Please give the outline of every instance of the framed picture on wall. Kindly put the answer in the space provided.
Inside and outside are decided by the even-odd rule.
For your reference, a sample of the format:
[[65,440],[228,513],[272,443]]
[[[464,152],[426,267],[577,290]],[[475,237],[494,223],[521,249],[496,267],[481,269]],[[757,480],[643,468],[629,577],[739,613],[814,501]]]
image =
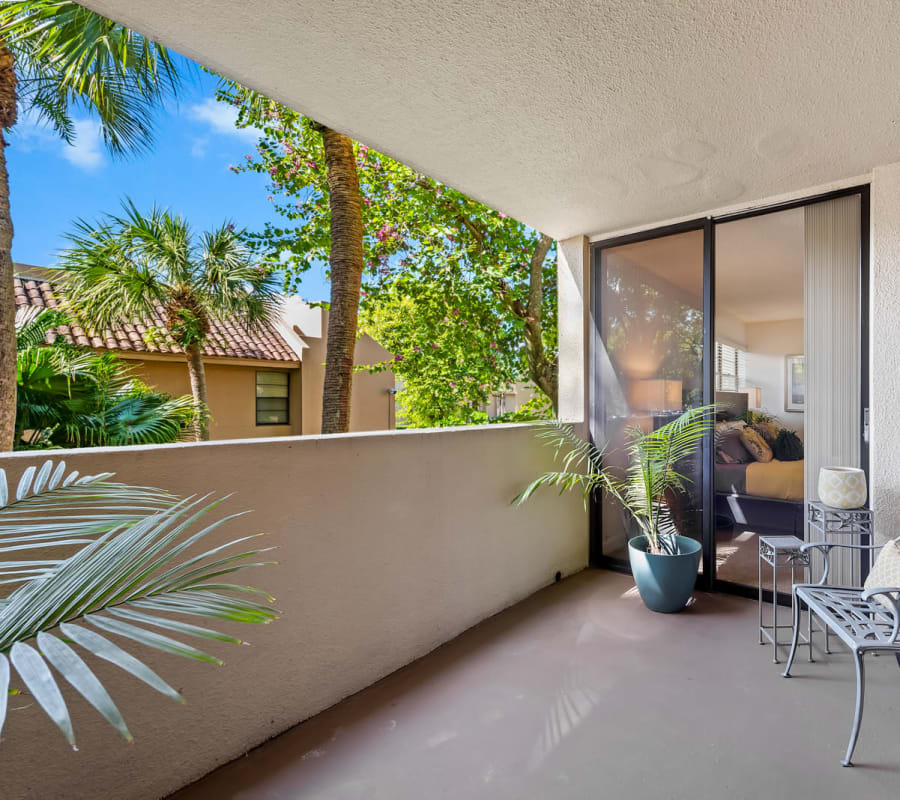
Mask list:
[[787,355],[785,359],[785,411],[800,412],[805,411],[805,359],[803,354]]

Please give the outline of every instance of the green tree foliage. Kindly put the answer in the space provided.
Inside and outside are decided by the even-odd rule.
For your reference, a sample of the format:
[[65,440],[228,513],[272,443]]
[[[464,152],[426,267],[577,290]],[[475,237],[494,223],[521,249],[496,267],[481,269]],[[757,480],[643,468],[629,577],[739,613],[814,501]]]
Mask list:
[[[140,320],[148,322],[160,313],[164,316],[165,330],[152,328],[150,335],[167,337],[185,353],[196,407],[207,407],[207,387],[201,347],[210,334],[212,319],[225,317],[249,331],[257,330],[276,319],[281,301],[275,282],[264,266],[257,263],[244,243],[244,232],[227,223],[196,236],[187,219],[155,206],[148,214],[143,214],[129,201],[124,202],[122,214],[108,216],[94,223],[79,220],[68,237],[69,246],[61,255],[60,264],[68,270],[64,286],[67,304],[85,329],[101,330]],[[196,439],[209,439],[205,418],[196,422]]]
[[[197,407],[189,396],[174,398],[148,387],[135,377],[134,372],[112,353],[98,354],[89,349],[70,345],[60,337],[53,337],[52,329],[69,321],[60,311],[22,309],[17,313],[17,369],[16,450],[64,446],[107,446],[175,442],[190,433],[192,424],[198,414]],[[53,341],[46,343],[49,334]]]
[[[0,128],[5,132],[0,138],[0,309],[14,308],[12,245],[13,236],[6,157],[7,134],[14,129],[20,109],[35,115],[71,145],[76,137],[72,112],[89,113],[97,119],[106,148],[116,157],[145,149],[152,143],[153,112],[165,98],[175,95],[182,81],[167,49],[73,2],[57,0],[0,3]],[[13,314],[0,314],[0,451],[12,449],[15,428],[16,356]]]
[[[555,407],[557,391],[556,272],[552,239],[362,144],[354,144],[363,206],[365,266],[360,305],[361,330],[370,334],[396,355],[391,363],[372,365],[373,369],[391,368],[404,384],[398,399],[409,422],[418,425],[462,424],[479,420],[492,391],[526,378],[539,387]],[[296,291],[306,271],[328,261],[330,213],[322,142],[315,122],[231,83],[218,96],[239,108],[239,125],[252,125],[262,132],[256,150],[231,169],[237,173],[249,171],[267,175],[271,185],[270,201],[283,219],[248,237],[251,244],[276,269],[283,270],[286,291]]]

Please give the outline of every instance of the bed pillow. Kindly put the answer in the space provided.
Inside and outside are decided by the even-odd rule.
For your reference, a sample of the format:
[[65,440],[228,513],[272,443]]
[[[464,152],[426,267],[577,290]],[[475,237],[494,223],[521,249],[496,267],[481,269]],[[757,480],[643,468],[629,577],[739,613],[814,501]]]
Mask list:
[[[875,562],[872,567],[864,584],[864,589],[900,587],[900,543],[895,539],[890,541],[881,549]],[[893,610],[888,600],[882,594],[873,598],[888,610]]]
[[774,457],[781,461],[797,461],[804,459],[804,446],[798,435],[794,432],[783,428],[779,433],[773,447]]
[[741,430],[740,436],[743,444],[757,462],[770,462],[773,458],[773,451],[757,430],[749,426]]
[[716,432],[715,438],[716,454],[718,463],[735,464],[744,464],[749,463],[755,459],[744,445],[741,436],[742,428],[729,428]]
[[779,432],[774,423],[770,421],[761,421],[753,424],[752,426],[763,438],[770,447],[775,444]]

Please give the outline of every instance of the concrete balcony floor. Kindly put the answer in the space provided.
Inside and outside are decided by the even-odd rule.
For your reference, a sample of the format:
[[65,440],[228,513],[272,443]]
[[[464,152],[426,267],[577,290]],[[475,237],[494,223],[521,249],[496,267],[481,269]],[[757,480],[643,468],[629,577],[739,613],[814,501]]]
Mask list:
[[557,584],[477,626],[443,647],[222,768],[174,796],[179,800],[298,800],[414,800],[486,798],[592,798],[640,800],[776,798],[897,798],[900,784],[900,671],[894,658],[868,658],[867,707],[853,770],[839,766],[849,734],[855,687],[850,656],[843,650],[810,664],[801,650],[790,681],[772,661],[771,648],[757,645],[755,602],[722,595],[696,594],[694,605],[679,615],[658,615],[644,609],[629,577],[593,569]]

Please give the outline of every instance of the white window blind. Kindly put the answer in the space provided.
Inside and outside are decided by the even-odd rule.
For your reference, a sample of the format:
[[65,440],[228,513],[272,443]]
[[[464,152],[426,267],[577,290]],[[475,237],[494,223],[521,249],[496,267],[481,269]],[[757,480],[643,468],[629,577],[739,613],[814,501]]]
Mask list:
[[716,352],[715,375],[717,391],[742,391],[746,389],[746,354],[744,350],[722,342],[716,342]]

